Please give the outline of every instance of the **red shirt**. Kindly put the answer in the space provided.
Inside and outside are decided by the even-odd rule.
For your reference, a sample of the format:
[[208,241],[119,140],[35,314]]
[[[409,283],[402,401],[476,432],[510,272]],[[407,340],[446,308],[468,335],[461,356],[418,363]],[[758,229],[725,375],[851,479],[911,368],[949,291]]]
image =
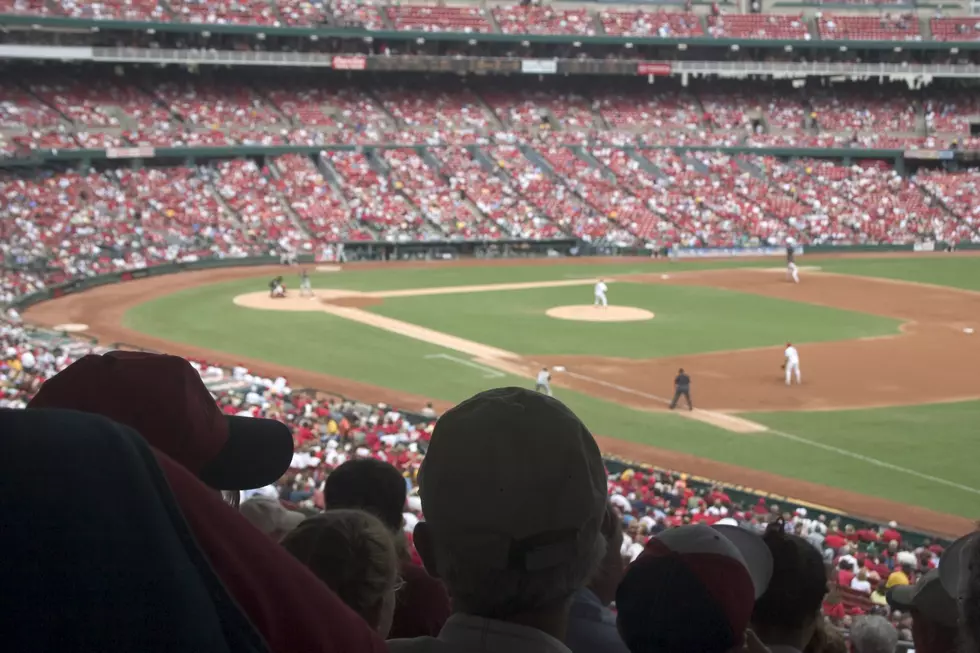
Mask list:
[[864,529],[857,531],[858,538],[863,542],[874,542],[878,541],[878,536],[876,532],[872,530],[868,529]]
[[852,580],[855,576],[854,572],[843,570],[838,570],[838,585],[849,588]]
[[887,542],[896,541],[900,544],[902,543],[902,537],[900,533],[896,530],[890,528],[885,530],[882,534],[882,540],[887,543]]
[[429,575],[422,567],[412,563],[403,563],[400,576],[405,583],[397,595],[397,602],[389,638],[410,638],[426,636],[436,637],[450,615],[450,603],[448,593],[441,581]]
[[834,549],[838,549],[842,547],[847,543],[845,538],[838,533],[829,533],[825,538],[825,542],[826,546]]

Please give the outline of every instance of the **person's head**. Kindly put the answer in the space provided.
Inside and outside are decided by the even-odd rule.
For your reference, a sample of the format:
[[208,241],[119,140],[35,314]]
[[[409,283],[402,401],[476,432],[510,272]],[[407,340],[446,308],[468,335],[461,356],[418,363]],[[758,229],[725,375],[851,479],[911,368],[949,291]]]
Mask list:
[[343,463],[329,474],[324,484],[324,500],[327,510],[342,508],[366,510],[380,519],[390,531],[395,532],[401,530],[403,523],[403,515],[407,493],[407,484],[400,472],[393,465],[374,459],[354,459]]
[[682,368],[680,368],[678,372],[680,374],[684,374],[684,369]]
[[838,562],[838,568],[842,571],[853,571],[853,566],[851,560],[843,559]]
[[357,613],[384,638],[391,627],[395,604],[399,564],[391,534],[379,519],[364,511],[337,509],[308,518],[283,539],[282,546],[334,591],[341,600]]
[[756,602],[752,615],[752,625],[764,643],[791,645],[801,650],[805,647],[813,635],[816,625],[820,621],[822,604],[827,592],[827,582],[826,569],[821,554],[811,544],[801,537],[785,532],[782,521],[778,520],[770,524],[762,537],[773,559],[773,572],[766,591]]
[[102,415],[136,430],[153,446],[172,458],[215,490],[239,490],[260,487],[273,483],[286,472],[292,459],[293,441],[288,427],[276,420],[223,415],[196,370],[186,360],[175,356],[124,351],[112,351],[102,355],[86,355],[46,381],[27,408],[61,408]]
[[413,539],[427,569],[444,580],[456,611],[489,618],[555,624],[539,628],[561,637],[570,597],[588,581],[606,551],[600,529],[605,512],[607,481],[601,454],[590,432],[568,408],[549,396],[519,388],[498,388],[478,394],[446,412],[437,423],[417,478],[425,521],[417,525]]
[[255,496],[242,503],[239,508],[240,513],[254,526],[267,535],[277,541],[296,528],[306,518],[303,513],[287,510],[277,498],[261,496]]
[[546,367],[542,367],[542,371],[548,371],[548,368]]
[[766,591],[772,571],[772,557],[764,542],[757,534],[739,527],[696,524],[666,530],[650,540],[644,552],[630,565],[616,593],[617,627],[623,640],[632,653],[724,653],[743,645],[755,601]]
[[611,503],[607,502],[606,509],[601,528],[601,532],[606,544],[605,555],[589,584],[589,588],[593,591],[603,605],[609,605],[615,598],[615,593],[624,573],[624,561],[621,552],[623,537],[622,518],[618,511]]
[[939,567],[941,583],[946,592],[957,601],[959,612],[958,618],[962,653],[980,653],[980,529],[960,538],[943,551]]
[[892,624],[885,617],[874,615],[867,615],[854,618],[850,628],[850,640],[853,653],[894,653],[898,642],[898,632]]
[[897,586],[888,591],[886,596],[889,606],[895,609],[908,612],[912,615],[912,636],[917,653],[953,653],[956,648],[958,615],[956,602],[943,587],[938,570],[932,570],[921,577],[915,585]]

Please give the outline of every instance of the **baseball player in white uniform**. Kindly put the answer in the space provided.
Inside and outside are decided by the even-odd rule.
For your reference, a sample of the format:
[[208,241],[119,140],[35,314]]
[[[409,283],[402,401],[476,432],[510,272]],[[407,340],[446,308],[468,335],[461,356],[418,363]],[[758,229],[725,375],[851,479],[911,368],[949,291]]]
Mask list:
[[795,376],[796,384],[801,384],[801,376],[799,355],[798,350],[788,341],[784,353],[784,361],[783,368],[785,371],[785,384],[790,387],[792,377]]
[[599,306],[606,307],[608,303],[606,295],[607,285],[602,279],[599,279],[595,285],[594,290],[594,306]]
[[544,393],[552,397],[552,391],[550,387],[550,382],[551,376],[547,367],[543,367],[538,373],[536,381],[535,391]]
[[786,241],[787,280],[792,279],[796,284],[800,283],[797,265],[795,263],[795,240],[789,237]]

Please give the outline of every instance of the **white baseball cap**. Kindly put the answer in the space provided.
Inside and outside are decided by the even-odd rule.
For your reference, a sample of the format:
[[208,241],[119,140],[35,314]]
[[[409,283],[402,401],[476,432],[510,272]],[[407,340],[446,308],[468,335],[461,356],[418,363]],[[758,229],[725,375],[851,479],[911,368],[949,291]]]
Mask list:
[[437,542],[476,564],[502,570],[538,570],[563,565],[594,545],[606,508],[606,474],[598,446],[588,429],[568,408],[554,398],[522,388],[507,387],[481,392],[445,413],[437,423],[418,476],[423,512]]

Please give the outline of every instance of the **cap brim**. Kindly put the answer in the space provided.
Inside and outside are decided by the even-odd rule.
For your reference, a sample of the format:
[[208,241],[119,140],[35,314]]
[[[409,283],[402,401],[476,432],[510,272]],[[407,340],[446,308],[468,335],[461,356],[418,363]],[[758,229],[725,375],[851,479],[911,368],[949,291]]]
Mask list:
[[292,459],[293,443],[290,431],[285,425],[275,420],[235,416],[226,416],[228,427],[228,439],[221,451],[207,465],[199,474],[201,480],[217,490],[243,490],[256,488],[271,484],[281,477],[288,469]]
[[939,570],[941,583],[949,595],[955,599],[962,596],[961,588],[966,582],[965,573],[968,568],[968,562],[964,557],[969,554],[970,549],[969,545],[972,541],[980,539],[978,533],[974,532],[959,538],[944,551],[940,559]]
[[888,590],[886,594],[886,600],[891,608],[902,610],[908,610],[914,607],[914,602],[919,590],[918,584],[914,585],[906,585],[896,586]]
[[720,532],[738,549],[746,563],[754,586],[756,599],[762,596],[768,587],[773,571],[773,563],[772,556],[763,539],[757,534],[737,526],[715,524],[712,528]]

